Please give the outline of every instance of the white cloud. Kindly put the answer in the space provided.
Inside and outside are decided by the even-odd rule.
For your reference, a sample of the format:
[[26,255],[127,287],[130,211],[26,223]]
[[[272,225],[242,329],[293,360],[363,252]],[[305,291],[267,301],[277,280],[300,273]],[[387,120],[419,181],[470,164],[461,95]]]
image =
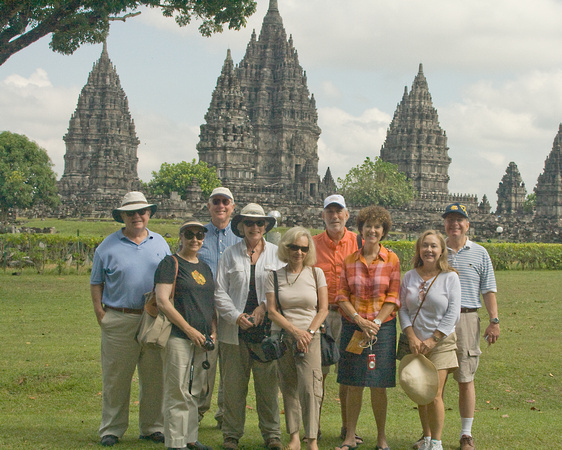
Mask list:
[[362,163],[366,156],[377,157],[386,135],[386,130],[391,119],[389,115],[374,108],[366,110],[359,116],[354,116],[341,109],[332,107],[319,109],[319,125],[323,129],[319,142],[319,167],[320,175],[323,176],[328,166],[335,180],[339,177],[344,177],[350,168]]
[[60,178],[64,170],[63,159],[65,148],[62,138],[66,134],[69,120],[77,102],[79,91],[78,87],[54,87],[50,81],[46,71],[38,67],[27,79],[17,74],[11,74],[0,82],[0,122],[3,130],[25,135],[46,149],[54,165],[55,171]]

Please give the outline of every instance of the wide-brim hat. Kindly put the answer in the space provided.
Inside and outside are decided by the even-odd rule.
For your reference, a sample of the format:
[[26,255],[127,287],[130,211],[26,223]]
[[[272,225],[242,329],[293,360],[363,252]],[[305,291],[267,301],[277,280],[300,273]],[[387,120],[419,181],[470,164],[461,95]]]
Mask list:
[[261,206],[255,203],[250,203],[244,207],[241,212],[232,218],[231,226],[233,233],[237,236],[243,238],[244,236],[243,221],[247,219],[263,219],[266,223],[266,228],[265,233],[269,232],[275,225],[276,221],[274,217],[267,216]]
[[194,220],[192,220],[185,222],[180,228],[179,232],[180,234],[187,228],[192,227],[196,227],[201,229],[202,231],[207,232],[208,230],[203,224],[198,221]]
[[432,402],[435,398],[437,394],[439,385],[439,378],[437,369],[431,361],[421,354],[410,354],[403,357],[400,363],[399,370],[399,381],[401,386],[410,399],[419,405],[426,405]]
[[120,207],[113,210],[112,213],[114,220],[120,223],[124,223],[121,216],[121,212],[128,211],[134,211],[141,210],[146,208],[150,208],[151,212],[150,216],[153,216],[157,209],[157,205],[148,203],[143,193],[136,191],[132,191],[125,194]]

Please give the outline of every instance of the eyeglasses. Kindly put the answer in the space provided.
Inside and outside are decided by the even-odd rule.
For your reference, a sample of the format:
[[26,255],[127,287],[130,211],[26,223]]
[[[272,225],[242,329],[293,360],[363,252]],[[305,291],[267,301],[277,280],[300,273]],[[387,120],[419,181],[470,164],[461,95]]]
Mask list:
[[422,281],[419,288],[419,300],[422,301],[426,293],[425,289],[426,283],[425,281]]
[[301,250],[302,253],[308,253],[309,250],[309,246],[301,246],[294,244],[288,244],[287,247],[289,250],[297,252],[295,251]]
[[255,225],[259,227],[263,227],[265,224],[265,220],[245,220],[244,219],[243,224],[248,227],[253,227],[251,226]]
[[192,232],[191,230],[185,230],[184,232],[184,236],[186,239],[187,240],[191,240],[195,237],[198,240],[204,240],[205,234],[205,232],[203,231]]
[[212,204],[216,206],[221,204],[222,202],[222,205],[227,206],[231,203],[231,200],[227,198],[213,198],[212,200]]
[[144,209],[129,211],[125,211],[125,212],[128,217],[132,217],[137,213],[141,216],[145,215],[149,210],[148,208],[144,208]]

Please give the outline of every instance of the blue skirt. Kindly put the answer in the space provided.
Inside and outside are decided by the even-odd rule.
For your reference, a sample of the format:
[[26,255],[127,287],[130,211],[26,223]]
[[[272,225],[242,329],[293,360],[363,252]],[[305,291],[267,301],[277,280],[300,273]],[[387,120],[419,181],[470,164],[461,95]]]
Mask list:
[[[353,386],[381,388],[396,387],[396,318],[382,324],[377,336],[377,341],[373,347],[372,352],[370,348],[365,348],[361,354],[350,353],[345,350],[355,331],[362,331],[357,325],[348,321],[342,317],[342,326],[340,346],[341,357],[338,363],[338,373],[337,382],[341,384]],[[370,353],[375,353],[376,365],[374,370],[368,370],[368,358]]]

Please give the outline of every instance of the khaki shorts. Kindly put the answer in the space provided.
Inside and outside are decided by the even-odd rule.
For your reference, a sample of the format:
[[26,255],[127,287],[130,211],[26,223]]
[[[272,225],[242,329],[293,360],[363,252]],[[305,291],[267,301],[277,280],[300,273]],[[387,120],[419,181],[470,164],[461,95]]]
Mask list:
[[447,370],[452,373],[458,367],[458,363],[456,350],[457,348],[455,331],[437,344],[431,352],[427,356],[429,360],[433,363],[438,370]]
[[[340,339],[342,324],[342,317],[339,310],[334,311],[330,310],[325,321],[327,322],[329,326],[333,336],[338,346],[340,346]],[[332,366],[322,366],[322,373],[325,377],[330,371],[330,367],[334,367],[337,374],[337,364],[336,364]]]
[[467,383],[473,381],[479,364],[479,357],[481,353],[479,342],[480,340],[480,319],[477,312],[461,313],[459,322],[456,327],[457,343],[457,356],[459,365],[458,369],[454,372],[454,379],[460,383]]

